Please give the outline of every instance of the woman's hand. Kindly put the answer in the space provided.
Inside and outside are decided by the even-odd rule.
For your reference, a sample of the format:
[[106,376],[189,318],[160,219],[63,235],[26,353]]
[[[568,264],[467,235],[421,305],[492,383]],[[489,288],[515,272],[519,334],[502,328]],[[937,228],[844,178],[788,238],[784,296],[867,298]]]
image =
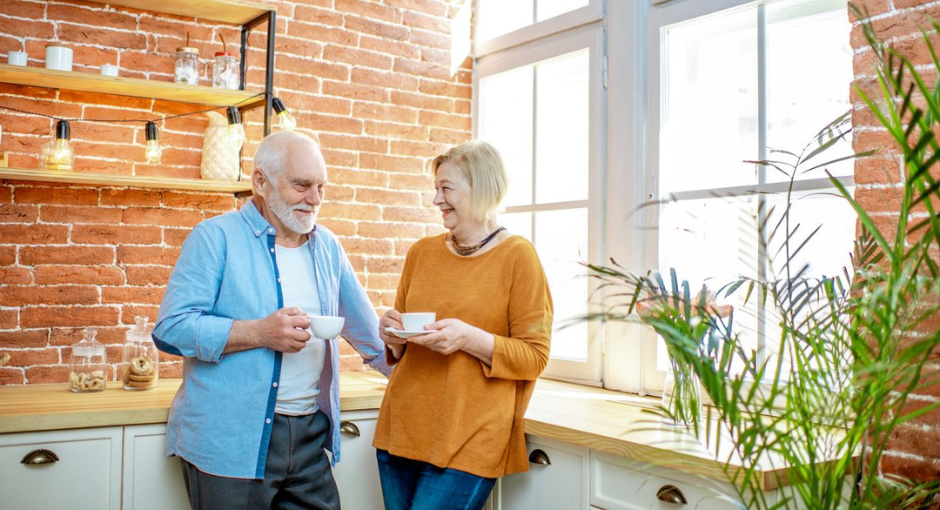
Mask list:
[[404,352],[405,348],[406,340],[389,334],[385,330],[389,327],[403,331],[404,327],[401,321],[401,314],[397,310],[389,309],[380,320],[379,329],[379,336],[391,351],[395,359],[400,359]]
[[488,365],[492,363],[492,356],[495,341],[493,335],[457,319],[443,319],[425,326],[427,334],[410,337],[409,342],[426,347],[436,352],[446,355],[459,351],[464,351],[476,357]]

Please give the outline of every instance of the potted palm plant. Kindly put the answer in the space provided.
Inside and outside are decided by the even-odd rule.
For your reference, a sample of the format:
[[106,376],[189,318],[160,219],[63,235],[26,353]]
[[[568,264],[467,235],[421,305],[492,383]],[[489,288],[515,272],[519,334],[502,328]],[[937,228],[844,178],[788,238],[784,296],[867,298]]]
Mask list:
[[[851,269],[830,277],[809,278],[794,256],[813,234],[801,238],[790,218],[790,203],[758,227],[766,243],[773,234],[783,236],[783,263],[769,281],[742,277],[712,290],[719,298],[742,294],[744,303],[757,300],[778,310],[779,332],[777,356],[760,359],[744,346],[734,324],[734,314],[711,305],[707,291],[695,295],[673,270],[666,278],[655,272],[639,277],[617,265],[588,265],[589,273],[617,295],[627,299],[601,313],[603,320],[627,320],[635,312],[664,339],[675,373],[694,374],[710,404],[702,409],[696,399],[677,399],[662,412],[685,423],[716,452],[731,452],[716,458],[748,508],[888,508],[926,505],[940,487],[940,482],[907,480],[880,472],[880,462],[899,426],[940,408],[940,401],[912,405],[910,395],[940,381],[930,365],[940,345],[940,327],[935,319],[940,307],[940,216],[935,208],[940,198],[940,146],[935,133],[940,132],[940,86],[926,82],[912,62],[879,40],[871,26],[865,23],[864,32],[877,58],[876,72],[881,98],[858,90],[869,108],[891,135],[903,160],[903,184],[894,198],[899,204],[895,224],[887,228],[873,219],[836,178],[831,181],[857,214],[860,234],[856,240]],[[823,154],[850,133],[851,117],[848,113],[820,132],[802,152],[756,163],[787,171],[792,181],[808,167],[816,167]],[[778,502],[765,500],[761,476],[767,461],[779,467],[777,484],[791,487]],[[937,52],[925,32],[924,41],[936,68],[940,69]],[[853,7],[856,18],[868,18]]]

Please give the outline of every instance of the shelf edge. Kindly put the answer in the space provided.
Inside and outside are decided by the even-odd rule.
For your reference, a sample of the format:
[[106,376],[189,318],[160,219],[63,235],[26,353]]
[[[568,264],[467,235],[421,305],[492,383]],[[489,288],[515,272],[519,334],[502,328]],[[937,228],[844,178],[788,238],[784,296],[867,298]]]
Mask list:
[[250,193],[252,184],[248,181],[219,181],[213,180],[166,177],[117,175],[77,172],[34,170],[14,168],[0,168],[0,180],[11,180],[53,182],[110,187],[129,187],[134,188],[221,192],[240,194]]

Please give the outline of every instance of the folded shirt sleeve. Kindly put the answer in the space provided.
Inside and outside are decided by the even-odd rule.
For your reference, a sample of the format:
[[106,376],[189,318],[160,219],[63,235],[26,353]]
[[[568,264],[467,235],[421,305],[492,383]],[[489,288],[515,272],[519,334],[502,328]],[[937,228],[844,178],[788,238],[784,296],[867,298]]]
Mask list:
[[153,338],[157,347],[162,351],[179,356],[190,357],[209,362],[217,362],[221,360],[234,320],[230,318],[211,315],[219,294],[224,266],[224,235],[213,235],[212,230],[201,225],[197,225],[184,243],[181,252],[168,283],[153,332]]

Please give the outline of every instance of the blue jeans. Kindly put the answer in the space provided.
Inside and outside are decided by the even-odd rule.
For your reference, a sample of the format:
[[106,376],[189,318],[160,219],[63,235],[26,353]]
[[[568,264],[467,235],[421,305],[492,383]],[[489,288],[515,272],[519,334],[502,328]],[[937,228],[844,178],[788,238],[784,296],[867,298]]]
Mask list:
[[392,455],[383,450],[377,450],[377,459],[383,494],[385,510],[481,510],[497,479],[485,478],[450,468],[440,468],[425,462],[408,459]]

